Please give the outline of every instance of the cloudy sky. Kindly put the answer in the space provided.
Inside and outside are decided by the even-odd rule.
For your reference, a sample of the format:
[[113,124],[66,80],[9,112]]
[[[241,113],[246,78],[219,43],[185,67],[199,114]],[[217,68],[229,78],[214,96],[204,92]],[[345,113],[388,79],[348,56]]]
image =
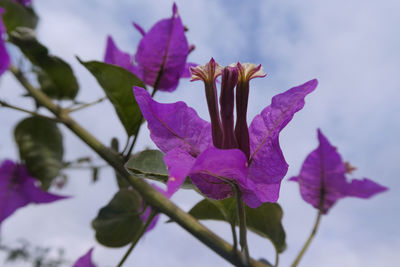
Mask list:
[[[395,0],[375,1],[342,0],[278,1],[273,0],[233,1],[182,1],[177,2],[183,22],[190,29],[187,35],[190,43],[196,44],[196,49],[190,56],[190,61],[203,64],[213,57],[223,65],[238,61],[261,63],[268,74],[266,78],[252,81],[249,108],[249,120],[268,105],[272,96],[313,78],[319,78],[319,87],[306,100],[306,106],[282,133],[280,141],[286,158],[290,166],[287,177],[297,174],[306,155],[317,146],[316,131],[318,126],[339,150],[343,157],[358,168],[352,178],[367,177],[389,187],[390,191],[370,200],[346,199],[339,202],[322,221],[320,230],[300,266],[344,266],[352,267],[393,266],[400,261],[398,253],[400,246],[399,214],[400,188],[399,175],[400,97],[400,38],[398,34],[400,2]],[[106,35],[111,34],[121,48],[134,54],[140,36],[131,25],[132,20],[149,29],[156,20],[171,16],[172,1],[150,0],[145,1],[129,0],[107,1],[103,0],[67,1],[36,0],[34,6],[41,18],[38,34],[41,41],[49,47],[52,53],[60,56],[72,64],[82,87],[77,99],[90,102],[104,95],[90,74],[74,59],[76,55],[85,60],[101,60],[104,52]],[[94,246],[94,261],[101,266],[114,266],[122,256],[126,249],[108,249],[96,243],[89,222],[96,216],[98,209],[108,202],[117,189],[112,170],[103,170],[98,184],[91,184],[89,171],[69,171],[70,181],[61,193],[74,196],[73,199],[48,205],[32,206],[19,210],[2,224],[2,241],[12,243],[20,237],[45,246],[65,247],[67,258],[74,260]],[[175,224],[159,223],[158,227],[146,236],[135,249],[125,266],[231,266]],[[317,212],[301,199],[297,185],[284,179],[279,202],[285,211],[283,221],[287,236],[288,249],[281,255],[281,266],[289,266],[310,232]],[[103,103],[73,115],[103,142],[108,143],[114,135],[124,142],[124,132],[109,103]],[[182,81],[174,94],[158,93],[155,98],[162,102],[185,101],[207,119],[206,102],[201,84]],[[12,138],[12,126],[26,115],[12,111],[0,109],[1,132],[0,158],[18,158]],[[7,74],[0,79],[0,98],[16,104],[30,104],[29,100],[21,100],[19,96],[24,92],[16,83],[11,75]],[[91,151],[64,128],[66,159],[84,155],[93,155]],[[265,240],[250,234],[250,248],[253,258],[265,257],[273,261],[273,247]],[[186,211],[201,198],[191,191],[181,191],[172,200]],[[208,222],[204,223],[227,239],[231,240],[229,227],[223,223]],[[142,129],[137,150],[154,146],[148,137],[147,129]]]

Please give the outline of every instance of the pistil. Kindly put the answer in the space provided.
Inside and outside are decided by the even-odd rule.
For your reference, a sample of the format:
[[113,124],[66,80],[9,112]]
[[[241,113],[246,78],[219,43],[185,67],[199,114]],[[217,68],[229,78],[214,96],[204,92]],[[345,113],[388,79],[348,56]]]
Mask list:
[[234,89],[238,81],[238,76],[239,76],[237,68],[233,67],[225,67],[222,73],[221,93],[220,98],[220,103],[221,107],[220,114],[221,116],[223,133],[222,148],[226,149],[237,148],[238,146],[236,138],[234,131],[234,118],[233,114],[234,106]]

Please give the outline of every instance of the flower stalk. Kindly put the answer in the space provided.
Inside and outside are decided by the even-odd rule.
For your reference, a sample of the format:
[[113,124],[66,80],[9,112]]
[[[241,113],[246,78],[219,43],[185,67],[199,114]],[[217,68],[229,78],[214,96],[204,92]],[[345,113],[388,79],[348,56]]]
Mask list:
[[306,251],[310,244],[317,232],[320,222],[322,215],[321,209],[320,211],[319,209],[318,213],[314,226],[308,238],[302,248],[298,255],[292,264],[291,267],[296,267],[299,263]]
[[246,217],[244,205],[244,202],[241,196],[241,193],[239,187],[235,184],[234,186],[233,184],[235,195],[237,211],[239,226],[239,233],[241,249],[242,253],[243,253],[244,259],[246,266],[250,266],[250,258],[248,246],[247,241],[247,234]]
[[153,220],[157,215],[157,212],[152,209],[150,214],[148,218],[145,223],[146,224],[143,224],[137,235],[136,235],[129,248],[117,266],[118,267],[122,267],[122,266],[131,253],[138,242],[146,231],[146,230],[149,226]]

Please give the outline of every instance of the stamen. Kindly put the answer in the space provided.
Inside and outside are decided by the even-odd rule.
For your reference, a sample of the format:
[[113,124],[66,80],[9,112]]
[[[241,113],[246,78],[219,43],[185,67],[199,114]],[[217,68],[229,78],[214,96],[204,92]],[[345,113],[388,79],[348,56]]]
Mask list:
[[236,96],[236,103],[237,119],[235,127],[235,133],[239,148],[246,154],[247,158],[251,157],[250,156],[250,151],[249,134],[247,122],[247,109],[249,93],[249,81],[254,78],[261,77],[265,77],[266,75],[263,71],[261,65],[256,66],[258,65],[247,63],[242,64],[237,62],[237,67],[239,74]]
[[223,134],[221,126],[221,121],[218,110],[217,90],[216,85],[216,78],[221,75],[222,67],[212,58],[209,63],[203,66],[191,67],[192,81],[198,80],[202,80],[205,84],[205,88],[207,103],[211,121],[212,129],[212,133],[213,143],[216,148],[222,148],[222,144]]

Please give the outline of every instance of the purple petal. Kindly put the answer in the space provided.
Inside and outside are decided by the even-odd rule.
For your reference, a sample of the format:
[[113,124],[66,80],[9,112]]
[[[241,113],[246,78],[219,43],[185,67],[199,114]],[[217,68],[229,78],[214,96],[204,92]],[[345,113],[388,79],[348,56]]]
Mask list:
[[104,59],[104,62],[115,65],[119,66],[131,72],[140,78],[142,77],[142,74],[138,67],[133,64],[132,61],[132,56],[127,53],[121,51],[116,45],[111,36],[108,36],[107,41],[106,51]]
[[195,67],[199,65],[198,64],[189,62],[187,62],[185,66],[184,70],[181,76],[181,78],[191,78],[191,73],[190,69],[191,67]]
[[212,147],[207,149],[201,154],[197,158],[190,173],[190,177],[193,183],[198,187],[200,191],[208,197],[215,199],[223,199],[232,196],[233,194],[232,188],[227,181],[234,181],[240,185],[246,185],[247,175],[247,159],[244,153],[238,149],[223,150]]
[[[148,232],[152,230],[156,225],[158,221],[159,217],[159,215],[155,216],[151,223],[148,226],[145,231],[146,232]],[[145,211],[140,217],[141,220],[145,223],[150,215],[151,209],[149,206]]]
[[16,210],[31,203],[47,203],[63,199],[67,197],[57,195],[46,192],[35,186],[36,180],[31,177],[24,166],[16,164],[9,160],[5,160],[0,167],[0,223],[9,216]]
[[319,144],[318,148],[310,153],[305,160],[301,169],[300,173],[297,177],[300,187],[302,198],[316,208],[320,209],[323,202],[322,212],[327,213],[337,200],[344,197],[344,191],[346,187],[346,182],[345,173],[346,169],[341,157],[334,146],[332,146],[319,129],[318,134]]
[[344,197],[349,196],[364,198],[369,198],[376,194],[387,190],[388,189],[368,179],[358,180],[352,180],[349,184],[346,180],[345,174],[346,172],[346,166],[336,148],[332,146],[319,129],[318,134],[319,144],[318,148],[310,153],[303,164],[300,174],[296,177],[293,177],[289,180],[296,181],[300,184],[300,191],[303,199],[310,204],[321,211],[326,214],[336,201]]
[[347,186],[346,195],[349,196],[362,198],[366,199],[371,197],[377,194],[388,190],[388,188],[380,185],[369,179],[365,178],[361,180],[355,179],[353,179]]
[[178,102],[170,104],[162,104],[153,100],[148,92],[142,88],[138,87],[134,87],[134,92],[137,103],[138,103],[144,117],[147,120],[151,138],[158,147],[165,153],[175,148],[179,148],[187,152],[191,155],[195,157],[212,145],[211,134],[211,125],[207,122],[199,117],[194,109],[190,108],[183,102]]
[[74,267],[96,267],[92,261],[91,258],[93,250],[93,248],[91,248],[88,252],[77,260],[73,266]]
[[176,192],[183,183],[188,175],[196,159],[187,152],[179,148],[175,149],[171,150],[165,155],[164,160],[169,172],[170,176],[167,183],[167,194],[169,197]]
[[143,79],[145,83],[153,86],[157,83],[157,89],[165,91],[174,91],[184,70],[187,56],[189,52],[189,48],[182,23],[175,4],[174,4],[172,18],[161,20],[152,27],[143,37],[139,44],[135,58],[137,62],[143,71]]
[[5,44],[3,40],[0,40],[0,75],[4,73],[9,67],[10,63],[10,58],[7,52]]
[[271,105],[264,109],[261,114],[256,116],[249,127],[251,156],[250,157],[249,177],[256,185],[259,198],[262,202],[276,202],[279,196],[280,182],[286,174],[288,166],[285,160],[279,144],[279,133],[288,123],[293,117],[296,112],[302,109],[305,103],[303,99],[317,87],[317,80],[312,80],[304,84],[293,88],[285,92],[273,97]]
[[273,202],[271,203],[277,202],[277,201],[279,197],[280,186],[280,182],[278,183],[254,183],[254,185],[252,191],[255,196],[256,196],[258,201],[253,201],[254,204],[250,205],[248,204],[250,203],[246,202],[249,206],[249,207],[256,208],[263,203],[268,202]]

